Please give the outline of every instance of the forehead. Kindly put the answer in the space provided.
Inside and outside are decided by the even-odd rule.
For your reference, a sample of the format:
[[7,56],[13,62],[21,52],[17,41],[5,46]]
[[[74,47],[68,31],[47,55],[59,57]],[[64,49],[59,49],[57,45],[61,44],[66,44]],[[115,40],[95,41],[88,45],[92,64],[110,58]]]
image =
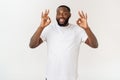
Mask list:
[[65,12],[69,12],[69,10],[65,7],[59,7],[58,9],[57,7],[57,12],[64,11]]

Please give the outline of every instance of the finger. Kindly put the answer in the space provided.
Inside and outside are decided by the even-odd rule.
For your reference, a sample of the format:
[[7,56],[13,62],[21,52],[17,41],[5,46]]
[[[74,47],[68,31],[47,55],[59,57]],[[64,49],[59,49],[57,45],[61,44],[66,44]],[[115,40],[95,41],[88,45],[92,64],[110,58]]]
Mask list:
[[81,23],[81,19],[78,19],[77,22],[77,24],[80,24]]
[[47,15],[47,11],[46,9],[44,14]]
[[79,22],[79,18],[77,21],[77,25]]
[[80,17],[80,18],[84,18],[83,17],[80,11],[78,13]]
[[84,12],[82,10],[81,13],[82,11],[82,16],[85,18]]
[[79,20],[77,20],[76,23],[79,24]]
[[47,15],[47,11],[46,9],[43,13],[42,11],[42,17],[48,16]]
[[49,16],[48,20],[50,24],[51,22],[51,20]]
[[43,12],[43,16],[46,16],[47,11],[46,10]]
[[48,17],[48,21],[49,19],[51,21],[50,17]]
[[49,14],[49,10],[46,9],[45,11],[45,15],[48,15]]
[[86,16],[85,16],[87,20],[88,17],[86,12]]
[[47,16],[49,14],[49,10],[47,10]]
[[41,17],[43,17],[43,13],[42,11]]
[[47,9],[46,8],[45,13],[47,13]]

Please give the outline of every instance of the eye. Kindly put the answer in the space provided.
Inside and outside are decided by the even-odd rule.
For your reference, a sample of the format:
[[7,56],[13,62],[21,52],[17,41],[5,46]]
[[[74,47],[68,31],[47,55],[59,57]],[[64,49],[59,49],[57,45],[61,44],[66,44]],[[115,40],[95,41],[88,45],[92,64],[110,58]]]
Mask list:
[[57,12],[57,16],[61,16],[60,15],[64,16],[68,16],[70,14],[67,12],[62,12],[64,13]]
[[68,13],[66,12],[64,13],[62,14],[64,15],[68,15]]

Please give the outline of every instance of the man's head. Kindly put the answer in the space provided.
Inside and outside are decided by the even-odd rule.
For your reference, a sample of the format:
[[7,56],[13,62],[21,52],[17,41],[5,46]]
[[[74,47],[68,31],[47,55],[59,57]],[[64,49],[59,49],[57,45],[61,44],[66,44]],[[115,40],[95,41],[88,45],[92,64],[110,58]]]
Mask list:
[[70,8],[69,7],[65,5],[62,5],[58,7],[57,10],[56,19],[59,26],[66,26],[70,23],[68,23],[70,16],[71,18]]

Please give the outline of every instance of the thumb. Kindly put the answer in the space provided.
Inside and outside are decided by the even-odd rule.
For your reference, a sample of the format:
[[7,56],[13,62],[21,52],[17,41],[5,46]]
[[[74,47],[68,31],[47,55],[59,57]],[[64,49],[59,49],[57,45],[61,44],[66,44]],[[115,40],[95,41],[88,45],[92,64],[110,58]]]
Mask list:
[[76,22],[79,26],[81,22],[79,18]]
[[48,22],[50,25],[51,21],[50,16],[48,19]]

